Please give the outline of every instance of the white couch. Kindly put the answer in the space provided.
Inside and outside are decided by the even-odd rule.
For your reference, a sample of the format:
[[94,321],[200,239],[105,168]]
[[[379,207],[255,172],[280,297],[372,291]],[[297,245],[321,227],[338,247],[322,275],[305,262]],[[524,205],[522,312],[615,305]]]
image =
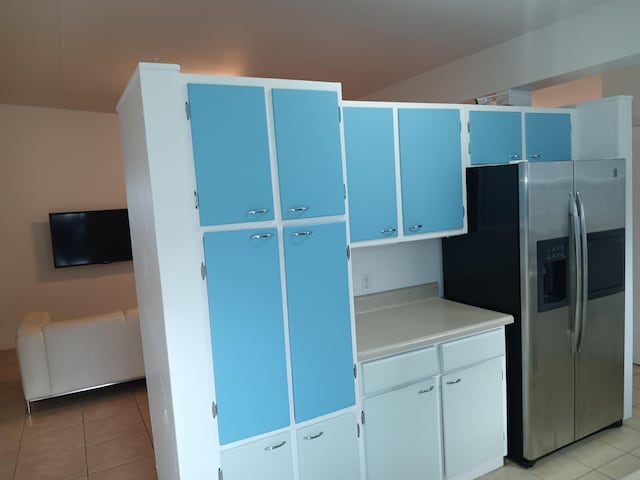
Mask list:
[[125,311],[118,311],[76,319],[60,321],[51,321],[49,313],[42,311],[30,312],[25,316],[17,333],[16,342],[17,353],[27,408],[30,414],[30,402],[65,394],[72,393],[145,377],[138,312],[137,308]]

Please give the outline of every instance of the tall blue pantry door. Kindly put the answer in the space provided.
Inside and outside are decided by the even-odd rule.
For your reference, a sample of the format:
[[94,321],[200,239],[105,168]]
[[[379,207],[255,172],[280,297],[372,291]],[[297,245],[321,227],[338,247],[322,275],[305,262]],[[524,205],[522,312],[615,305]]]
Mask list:
[[292,90],[287,89],[272,89],[273,111],[282,215],[285,220],[298,218],[340,215],[344,213],[344,185],[343,180],[338,98],[335,91]]
[[204,241],[215,382],[220,443],[225,444],[288,426],[289,422],[289,410],[278,242],[276,228],[205,233]]
[[346,229],[344,221],[334,223],[285,227],[284,232],[285,262],[294,405],[296,423],[351,406],[355,404],[350,306],[348,276]]
[[189,84],[188,89],[193,148],[201,225],[220,225],[274,219],[265,93],[264,88],[242,86]]

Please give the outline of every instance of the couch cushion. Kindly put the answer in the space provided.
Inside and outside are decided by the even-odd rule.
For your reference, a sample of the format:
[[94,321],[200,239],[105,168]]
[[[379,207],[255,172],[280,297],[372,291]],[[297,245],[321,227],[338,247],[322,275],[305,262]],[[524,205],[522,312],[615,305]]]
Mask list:
[[50,317],[48,313],[43,311],[35,311],[26,314],[16,335],[16,347],[25,399],[30,400],[51,395],[51,389],[49,371],[42,327],[50,322]]

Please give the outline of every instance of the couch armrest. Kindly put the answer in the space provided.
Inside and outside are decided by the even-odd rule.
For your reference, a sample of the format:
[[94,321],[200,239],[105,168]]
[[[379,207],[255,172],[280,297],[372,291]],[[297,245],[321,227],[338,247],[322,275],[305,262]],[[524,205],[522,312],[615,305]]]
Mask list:
[[42,328],[45,325],[50,323],[50,315],[43,311],[35,311],[26,314],[19,328],[16,338],[16,347],[24,394],[27,401],[51,395],[51,384],[44,338]]

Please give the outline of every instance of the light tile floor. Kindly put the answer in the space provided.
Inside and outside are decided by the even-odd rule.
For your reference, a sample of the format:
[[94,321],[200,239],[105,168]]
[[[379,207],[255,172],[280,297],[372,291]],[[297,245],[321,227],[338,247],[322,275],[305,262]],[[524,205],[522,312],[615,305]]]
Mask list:
[[131,382],[112,387],[36,402],[32,406],[32,415],[28,418],[23,397],[15,349],[0,351],[0,480],[157,480],[156,474],[147,393],[144,381]]
[[[0,480],[156,480],[147,392],[144,382],[140,381],[34,403],[32,417],[26,415],[15,350],[0,351]],[[599,480],[622,479],[633,472],[640,470],[640,366],[634,366],[633,416],[622,427],[601,432],[566,448],[538,462],[530,469],[524,469],[506,460],[505,466],[481,478],[485,480]]]
[[484,480],[607,480],[613,479],[620,480],[640,469],[640,366],[634,365],[633,410],[633,416],[620,427],[600,432],[565,448],[539,461],[531,469],[524,469],[513,463],[506,461],[505,466],[480,478]]

